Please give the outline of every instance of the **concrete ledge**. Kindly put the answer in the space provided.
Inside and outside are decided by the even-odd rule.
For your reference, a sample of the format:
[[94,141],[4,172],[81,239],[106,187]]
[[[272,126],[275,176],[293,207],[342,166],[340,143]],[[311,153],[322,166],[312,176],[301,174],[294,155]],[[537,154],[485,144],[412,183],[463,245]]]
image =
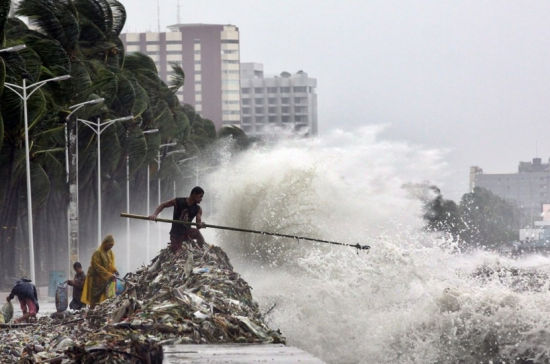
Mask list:
[[170,364],[183,362],[196,364],[211,363],[263,363],[290,364],[294,363],[309,364],[322,364],[324,362],[308,353],[295,347],[287,346],[280,344],[220,344],[218,345],[207,344],[203,345],[176,345],[164,346],[164,363]]

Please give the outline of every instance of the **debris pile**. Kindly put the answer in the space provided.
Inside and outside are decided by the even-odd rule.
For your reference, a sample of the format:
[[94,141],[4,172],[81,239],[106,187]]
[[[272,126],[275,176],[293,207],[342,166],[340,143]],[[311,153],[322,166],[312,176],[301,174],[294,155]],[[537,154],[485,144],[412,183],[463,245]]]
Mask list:
[[285,343],[280,332],[269,329],[264,322],[258,306],[253,300],[249,286],[233,269],[226,254],[218,247],[207,245],[203,248],[185,247],[176,254],[165,248],[150,264],[125,276],[125,290],[121,295],[106,301],[91,310],[73,313],[66,312],[40,318],[36,324],[14,328],[0,328],[0,361],[32,363],[55,359],[65,362],[143,362],[162,363],[162,344],[249,343]]

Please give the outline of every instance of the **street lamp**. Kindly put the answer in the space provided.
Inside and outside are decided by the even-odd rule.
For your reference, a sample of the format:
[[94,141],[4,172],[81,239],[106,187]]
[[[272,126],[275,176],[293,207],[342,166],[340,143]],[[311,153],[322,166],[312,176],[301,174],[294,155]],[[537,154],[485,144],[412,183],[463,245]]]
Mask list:
[[98,162],[97,171],[98,205],[98,241],[101,241],[101,227],[102,223],[101,218],[101,135],[107,128],[113,124],[118,121],[125,121],[130,120],[134,118],[135,117],[131,116],[124,117],[113,119],[102,122],[98,116],[96,123],[86,120],[78,118],[77,120],[81,122],[88,127],[96,134],[97,138],[97,158]]
[[[157,189],[158,205],[156,206],[159,206],[161,202],[161,181],[160,177],[161,157],[161,148],[168,147],[176,146],[178,144],[174,142],[170,143],[160,144],[158,149],[156,162],[157,160]],[[161,235],[160,224],[157,228],[157,242],[159,248],[161,245]]]
[[69,203],[67,208],[68,230],[69,273],[69,277],[72,265],[79,260],[79,220],[78,197],[78,124],[76,121],[69,126],[71,116],[84,106],[97,104],[103,102],[105,98],[97,98],[70,106],[69,109],[72,110],[65,119],[65,135],[66,141],[65,146],[66,168],[66,180],[69,187]]
[[[183,153],[187,151],[185,149],[182,149],[178,150],[172,151],[166,154],[165,157],[178,153]],[[174,198],[178,197],[177,196],[176,187],[176,182],[174,178],[173,185],[173,190]]]
[[42,86],[48,82],[53,81],[60,81],[68,79],[72,76],[69,75],[63,75],[34,83],[30,85],[26,85],[26,78],[23,78],[21,86],[11,83],[5,82],[4,86],[13,92],[22,99],[23,103],[24,111],[25,146],[26,172],[27,201],[28,217],[29,250],[30,277],[32,281],[36,283],[35,277],[34,256],[34,241],[32,215],[31,177],[30,172],[29,142],[28,137],[28,117],[27,102],[34,92],[38,90]]
[[[149,215],[150,213],[150,173],[149,164],[147,164],[147,171],[146,194],[146,214]],[[146,226],[147,230],[146,231],[146,258],[148,262],[150,255],[150,223],[151,222],[147,221]],[[159,132],[159,129],[153,129],[149,130],[143,131],[143,134],[153,134]],[[130,227],[127,225],[127,229]]]
[[0,49],[0,52],[16,52],[26,48],[26,45],[24,44],[19,44],[21,45],[17,45],[9,47],[2,49]]
[[195,156],[183,159],[178,161],[177,164],[180,165],[190,160],[195,160],[195,185],[198,186],[199,184],[199,173],[198,156],[195,155]]

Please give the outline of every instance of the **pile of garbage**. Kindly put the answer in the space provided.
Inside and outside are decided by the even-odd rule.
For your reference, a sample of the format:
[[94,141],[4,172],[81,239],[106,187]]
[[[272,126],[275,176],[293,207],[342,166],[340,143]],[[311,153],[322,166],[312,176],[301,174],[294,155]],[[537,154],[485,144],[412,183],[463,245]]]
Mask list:
[[0,330],[0,362],[11,362],[36,363],[46,361],[97,363],[106,362],[162,363],[162,345],[174,344],[257,343],[286,343],[279,331],[271,330],[265,323],[257,303],[253,300],[250,287],[233,269],[226,254],[219,247],[207,245],[203,247],[184,247],[175,254],[166,248],[147,266],[125,276],[125,290],[121,295],[108,300],[89,311],[56,313],[50,317],[41,317],[37,323],[10,328],[3,324]]

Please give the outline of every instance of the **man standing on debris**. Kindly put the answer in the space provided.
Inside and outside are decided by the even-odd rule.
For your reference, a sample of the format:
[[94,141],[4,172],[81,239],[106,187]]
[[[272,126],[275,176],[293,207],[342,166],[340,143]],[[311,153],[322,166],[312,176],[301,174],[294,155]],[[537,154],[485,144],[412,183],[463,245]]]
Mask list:
[[17,281],[10,294],[6,299],[7,302],[10,302],[16,295],[18,299],[23,313],[23,316],[18,319],[14,321],[16,323],[26,321],[28,322],[34,320],[39,310],[38,298],[37,291],[35,285],[31,283],[31,280],[24,278],[20,279],[22,280]]
[[[82,303],[90,305],[91,310],[99,303],[110,297],[108,289],[116,279],[117,272],[114,255],[111,249],[114,245],[114,239],[112,235],[107,235],[102,242],[100,247],[92,254],[91,263],[85,281],[81,298]],[[111,295],[114,296],[114,290]]]
[[73,298],[70,303],[69,307],[74,310],[80,310],[86,306],[81,301],[81,297],[84,284],[86,276],[83,271],[82,266],[80,262],[76,262],[72,265],[76,273],[73,280],[68,280],[67,284],[73,287]]
[[195,217],[196,219],[197,228],[193,228],[189,225],[177,223],[173,223],[170,232],[170,247],[173,252],[181,249],[183,241],[189,241],[195,238],[200,247],[204,245],[205,241],[199,229],[205,227],[202,221],[202,209],[198,204],[201,202],[204,195],[204,191],[201,187],[197,186],[191,190],[189,197],[176,198],[162,203],[158,206],[153,214],[149,216],[149,219],[155,221],[158,215],[165,207],[174,207],[173,214],[173,220],[177,220],[187,222],[192,222]]

